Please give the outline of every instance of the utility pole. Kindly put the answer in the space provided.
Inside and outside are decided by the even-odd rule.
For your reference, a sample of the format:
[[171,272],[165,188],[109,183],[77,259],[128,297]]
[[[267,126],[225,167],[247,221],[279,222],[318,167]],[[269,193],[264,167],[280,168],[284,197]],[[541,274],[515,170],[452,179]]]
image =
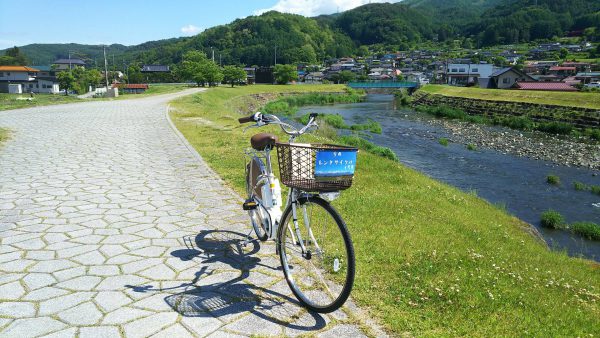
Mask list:
[[223,54],[219,53],[219,64],[222,68],[222,55]]
[[277,46],[275,46],[274,49],[275,49],[274,54],[274,65],[277,65]]
[[71,51],[68,52],[69,66],[69,70],[73,69],[72,68],[71,61]]
[[107,64],[106,53],[105,46],[103,46],[104,62],[105,74],[105,78],[106,88],[108,92],[108,77]]
[[212,60],[214,64],[215,58],[214,53],[214,49],[215,48],[211,47],[212,55]]

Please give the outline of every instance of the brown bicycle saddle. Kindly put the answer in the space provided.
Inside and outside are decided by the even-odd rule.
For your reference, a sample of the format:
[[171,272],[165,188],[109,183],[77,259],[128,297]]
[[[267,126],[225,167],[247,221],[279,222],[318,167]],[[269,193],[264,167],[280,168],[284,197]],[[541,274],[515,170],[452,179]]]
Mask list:
[[264,149],[268,147],[271,148],[278,142],[278,138],[274,134],[266,133],[259,133],[251,137],[251,144],[252,148],[256,150],[261,151],[266,150]]

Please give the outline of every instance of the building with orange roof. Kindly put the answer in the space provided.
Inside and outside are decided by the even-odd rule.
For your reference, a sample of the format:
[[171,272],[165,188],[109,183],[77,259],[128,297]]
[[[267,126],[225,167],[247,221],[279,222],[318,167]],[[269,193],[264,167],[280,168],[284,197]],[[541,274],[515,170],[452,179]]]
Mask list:
[[31,67],[23,66],[0,66],[0,92],[7,93],[25,93],[29,92],[38,93],[50,93],[54,94],[59,92],[59,87],[54,77],[39,77],[40,70]]

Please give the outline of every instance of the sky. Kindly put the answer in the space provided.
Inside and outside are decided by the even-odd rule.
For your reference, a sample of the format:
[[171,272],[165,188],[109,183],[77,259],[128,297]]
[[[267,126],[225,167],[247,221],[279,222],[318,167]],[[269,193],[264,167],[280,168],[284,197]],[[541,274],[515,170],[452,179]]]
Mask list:
[[107,44],[118,43],[126,45],[134,45],[148,41],[194,35],[199,33],[205,29],[251,15],[258,15],[270,10],[312,16],[347,10],[371,2],[395,2],[399,0],[220,0],[216,1],[196,0],[171,0],[159,2],[136,0],[69,1],[63,0],[30,0],[26,1],[0,0],[0,49],[34,43],[60,43]]

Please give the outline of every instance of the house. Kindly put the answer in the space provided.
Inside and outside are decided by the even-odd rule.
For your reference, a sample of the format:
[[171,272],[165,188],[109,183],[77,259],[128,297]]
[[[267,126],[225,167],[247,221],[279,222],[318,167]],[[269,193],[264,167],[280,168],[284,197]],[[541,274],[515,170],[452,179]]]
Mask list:
[[575,75],[575,79],[579,80],[584,84],[590,83],[592,82],[596,82],[600,81],[600,72],[580,72]]
[[55,78],[51,76],[47,77],[39,76],[40,71],[39,69],[25,66],[0,66],[0,92],[29,93],[27,92],[40,93],[49,93],[54,94],[59,92],[59,88]]
[[488,88],[507,89],[513,87],[515,83],[521,81],[532,82],[536,81],[532,77],[517,69],[512,67],[507,67],[496,71],[490,75],[489,80],[486,87],[482,81],[483,79],[480,80],[480,87],[484,88]]
[[548,69],[548,74],[559,76],[559,77],[564,78],[570,76],[575,75],[577,71],[576,67],[557,66],[553,66]]
[[562,66],[567,67],[575,67],[578,73],[579,72],[584,72],[588,71],[588,73],[591,69],[591,63],[583,62],[564,62],[562,65]]
[[516,82],[514,86],[515,89],[523,90],[546,91],[577,91],[577,89],[564,82]]
[[82,60],[78,58],[70,58],[66,59],[59,59],[53,62],[53,64],[52,68],[56,71],[60,71],[73,69],[75,67],[81,67],[85,68],[85,62]]
[[466,85],[471,84],[478,83],[480,78],[488,79],[494,70],[494,66],[491,64],[479,63],[481,64],[472,64],[448,64],[446,71],[446,80],[447,84],[452,85]]
[[169,73],[170,71],[170,67],[166,65],[143,65],[141,69],[142,74],[143,73]]

